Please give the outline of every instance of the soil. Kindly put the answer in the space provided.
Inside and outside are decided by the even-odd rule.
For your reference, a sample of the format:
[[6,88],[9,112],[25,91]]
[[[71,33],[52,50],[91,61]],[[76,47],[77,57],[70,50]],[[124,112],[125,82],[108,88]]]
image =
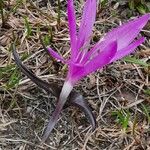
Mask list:
[[[150,132],[149,128],[150,118],[150,74],[149,67],[135,63],[131,63],[123,59],[115,62],[89,75],[76,84],[74,89],[81,93],[88,102],[96,118],[97,126],[93,132],[91,126],[81,110],[73,106],[63,110],[57,124],[45,144],[40,144],[41,139],[49,118],[55,108],[56,102],[55,96],[51,94],[49,95],[43,90],[37,86],[31,81],[19,70],[14,61],[11,44],[15,42],[17,50],[24,64],[36,75],[40,78],[50,83],[54,82],[62,86],[67,72],[67,67],[60,62],[55,63],[55,61],[49,57],[43,48],[39,38],[41,34],[46,45],[54,49],[64,57],[68,59],[70,46],[66,10],[66,0],[60,0],[60,18],[58,18],[58,1],[50,0],[21,0],[19,1],[12,0],[8,1],[4,1],[4,13],[5,23],[0,22],[0,113],[0,149],[5,150],[67,150],[150,150]],[[131,9],[129,6],[129,1],[123,1],[111,0],[108,2],[103,0],[103,4],[98,3],[96,21],[93,30],[92,44],[96,43],[106,33],[115,27],[137,16],[141,15],[137,9]],[[135,57],[146,64],[150,63],[150,24],[149,22],[139,36],[145,36],[147,40],[129,57]],[[82,12],[84,0],[77,0],[75,4],[77,20],[77,24],[79,24]],[[145,6],[150,3],[145,1]]]

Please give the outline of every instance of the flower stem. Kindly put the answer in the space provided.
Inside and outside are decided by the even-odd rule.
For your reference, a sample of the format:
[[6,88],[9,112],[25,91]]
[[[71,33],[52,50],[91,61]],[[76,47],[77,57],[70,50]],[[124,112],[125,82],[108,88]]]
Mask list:
[[56,108],[51,117],[49,121],[44,134],[42,139],[41,143],[44,143],[47,139],[54,127],[57,122],[57,121],[59,117],[59,115],[65,103],[66,102],[69,95],[73,88],[73,85],[69,82],[67,80],[64,84],[61,92],[60,95],[58,102],[56,106]]

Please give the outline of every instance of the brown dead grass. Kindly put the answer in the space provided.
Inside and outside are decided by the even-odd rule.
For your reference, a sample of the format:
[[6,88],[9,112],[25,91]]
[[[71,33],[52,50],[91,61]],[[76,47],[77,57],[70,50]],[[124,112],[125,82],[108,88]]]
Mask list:
[[[49,116],[55,108],[54,105],[56,101],[52,94],[49,99],[47,94],[36,86],[22,74],[19,83],[10,88],[7,88],[7,84],[13,71],[9,71],[6,76],[3,74],[0,80],[0,148],[4,150],[14,149],[25,150],[41,149],[78,150],[78,149],[85,150],[146,150],[150,149],[149,126],[149,122],[148,118],[144,113],[142,107],[143,106],[149,105],[150,97],[143,92],[150,87],[149,77],[150,75],[149,69],[138,65],[126,63],[122,60],[114,63],[97,72],[90,75],[77,84],[75,88],[80,91],[89,102],[97,119],[97,126],[96,130],[92,132],[89,124],[82,113],[73,107],[63,111],[61,116],[47,143],[43,145],[39,145],[43,131],[48,121]],[[53,62],[49,58],[43,49],[38,36],[43,35],[51,36],[50,29],[51,29],[53,37],[50,46],[65,57],[69,57],[69,39],[65,9],[66,5],[66,1],[61,0],[61,17],[60,24],[57,24],[57,6],[54,1],[51,5],[48,1],[47,6],[39,7],[38,2],[30,3],[30,1],[23,1],[18,7],[15,13],[10,12],[7,22],[9,28],[5,29],[1,27],[0,38],[0,67],[3,68],[14,64],[14,62],[10,48],[13,41],[16,40],[18,53],[22,56],[26,56],[23,61],[34,73],[42,79],[49,81],[54,81],[63,84],[66,72],[66,68],[60,62],[57,66],[53,66]],[[93,34],[93,43],[99,40],[107,31],[128,19],[126,16],[130,10],[123,5],[118,7],[110,2],[104,8],[98,7],[97,21],[96,21]],[[113,111],[117,111],[122,109],[129,111],[130,117],[127,129],[123,130],[121,125],[116,121],[116,117],[111,115]],[[149,36],[146,41],[138,50],[134,55],[145,61],[150,60],[149,49]],[[26,15],[32,28],[32,33],[27,39],[25,31],[24,18]],[[77,15],[78,24],[83,4],[83,1],[77,1],[76,6],[78,11]],[[16,1],[11,0],[10,3],[6,3],[7,6],[6,13],[16,5]],[[149,33],[148,27],[144,29],[143,33]],[[133,15],[137,15],[137,13],[133,11]]]

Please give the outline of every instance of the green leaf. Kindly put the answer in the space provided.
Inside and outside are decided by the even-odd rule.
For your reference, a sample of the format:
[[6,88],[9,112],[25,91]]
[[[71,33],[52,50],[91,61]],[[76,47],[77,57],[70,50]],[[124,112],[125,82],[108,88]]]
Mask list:
[[145,14],[147,11],[147,7],[145,5],[141,4],[136,7],[136,8],[141,14]]
[[121,109],[122,110],[117,110],[112,112],[112,115],[116,117],[116,121],[122,126],[123,130],[127,130],[129,122],[130,116],[129,110],[125,110]]
[[16,3],[13,7],[11,11],[11,12],[15,13],[20,5],[23,3],[23,0],[16,0]]
[[7,78],[10,74],[11,72],[15,70],[15,66],[13,65],[8,65],[5,67],[1,67],[0,70],[0,79],[5,78]]
[[145,112],[144,113],[148,120],[148,123],[150,123],[150,106],[148,105],[141,104],[142,106],[143,111],[141,112]]
[[27,17],[24,17],[24,22],[25,20],[24,24],[25,22],[25,31],[27,38],[31,35],[32,31],[32,30]]
[[145,62],[141,61],[141,60],[134,57],[128,57],[130,56],[126,57],[125,56],[124,61],[131,63],[137,64],[145,67],[149,67],[150,65]]
[[20,75],[20,74],[16,68],[13,73],[11,75],[7,83],[6,84],[6,88],[9,89],[14,87],[19,83]]
[[43,39],[44,45],[46,45],[46,46],[50,44],[51,40],[50,36],[46,35],[42,37],[44,38]]
[[144,93],[150,96],[150,89],[148,89],[144,91]]
[[106,5],[108,1],[109,0],[101,0],[101,3],[102,7]]
[[134,10],[135,6],[135,4],[133,0],[130,0],[129,3],[129,8],[132,10]]
[[150,2],[147,2],[146,7],[147,5],[148,12],[150,12]]

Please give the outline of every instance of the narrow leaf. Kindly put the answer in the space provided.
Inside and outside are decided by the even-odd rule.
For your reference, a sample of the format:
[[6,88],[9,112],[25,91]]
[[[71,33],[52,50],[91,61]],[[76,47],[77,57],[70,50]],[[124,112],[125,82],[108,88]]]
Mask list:
[[[17,53],[14,44],[13,46],[13,55],[16,63],[23,73],[29,78],[37,85],[41,88],[48,92],[48,93],[52,93],[54,95],[58,98],[60,94],[61,88],[62,87],[57,87],[59,86],[53,83],[50,84],[42,80],[34,75],[29,69],[24,66],[19,58],[18,54]],[[85,114],[85,115],[90,123],[92,127],[93,131],[95,129],[96,125],[96,121],[94,116],[89,106],[88,105],[87,100],[86,102],[82,95],[76,92],[77,91],[72,91],[70,95],[69,94],[69,98],[64,108],[66,108],[72,105],[73,106],[80,108]],[[47,139],[48,135],[46,135],[42,138],[45,140]]]
[[144,62],[141,60],[134,57],[126,57],[123,59],[127,62],[137,64],[142,66],[147,67],[150,65],[148,64],[145,62]]
[[23,73],[29,78],[36,84],[41,88],[48,92],[48,93],[50,92],[56,96],[59,95],[60,91],[60,89],[58,89],[56,85],[52,83],[51,86],[46,82],[45,82],[39,78],[34,75],[31,71],[24,66],[19,58],[18,54],[17,53],[14,44],[13,46],[13,55],[16,63]]

